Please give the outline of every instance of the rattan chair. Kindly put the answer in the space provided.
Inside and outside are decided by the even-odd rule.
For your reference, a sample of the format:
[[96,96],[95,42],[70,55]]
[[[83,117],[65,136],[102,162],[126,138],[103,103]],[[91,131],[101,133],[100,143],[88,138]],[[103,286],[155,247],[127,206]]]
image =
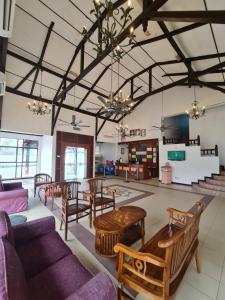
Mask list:
[[[75,221],[78,223],[78,220],[87,216],[89,216],[90,226],[91,228],[92,222],[92,207],[90,201],[91,201],[90,196],[88,193],[80,192],[78,190],[81,183],[76,181],[73,181],[69,182],[61,182],[62,200],[62,211],[61,218],[60,231],[62,228],[63,223],[65,226],[65,240],[67,240],[68,227],[68,223]],[[77,198],[80,194],[83,198],[81,199]],[[72,216],[76,216],[73,219]]]
[[111,208],[115,209],[115,190],[112,189],[108,187],[103,187],[103,183],[105,179],[100,177],[96,177],[88,180],[89,187],[89,191],[91,195],[92,203],[92,209],[94,216],[94,220],[96,217],[96,213],[100,210],[102,214],[104,210],[113,207]]

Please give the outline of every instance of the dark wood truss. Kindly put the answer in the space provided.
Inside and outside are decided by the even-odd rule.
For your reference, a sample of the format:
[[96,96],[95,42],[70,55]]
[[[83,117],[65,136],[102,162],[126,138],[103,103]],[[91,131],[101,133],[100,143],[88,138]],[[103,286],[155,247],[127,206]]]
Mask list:
[[[198,78],[204,74],[220,73],[224,74],[225,61],[201,71],[194,71],[191,62],[210,59],[224,57],[225,53],[219,53],[192,57],[186,57],[177,43],[174,38],[177,35],[198,28],[207,24],[225,24],[225,11],[157,11],[169,0],[143,0],[143,12],[133,20],[129,26],[117,37],[118,45],[129,36],[130,27],[136,28],[142,25],[145,32],[147,29],[149,20],[158,22],[163,34],[143,41],[138,42],[132,47],[137,47],[158,41],[166,38],[177,54],[180,60],[170,60],[155,63],[126,79],[114,93],[115,94],[126,85],[130,85],[130,93],[131,97],[136,103],[132,109],[134,109],[148,97],[179,85],[190,86],[195,85],[204,86],[224,93],[225,91],[221,86],[225,86],[225,82],[204,82]],[[53,100],[43,99],[46,103],[52,104],[52,116],[51,133],[53,134],[58,117],[62,108],[74,110],[73,107],[65,104],[66,94],[76,85],[81,87],[87,90],[87,92],[76,109],[76,111],[95,117],[96,120],[95,133],[96,140],[107,120],[113,122],[120,122],[127,114],[121,115],[115,114],[107,117],[102,114],[102,108],[95,113],[90,112],[81,108],[91,93],[107,98],[109,96],[96,89],[98,83],[110,67],[108,64],[99,75],[91,86],[86,86],[81,80],[109,55],[112,49],[109,48],[105,50],[88,65],[85,64],[86,58],[85,46],[88,38],[82,38],[75,50],[67,69],[63,74],[55,71],[43,64],[44,55],[46,50],[54,23],[52,22],[48,30],[39,60],[35,62],[20,55],[12,51],[8,50],[8,54],[32,66],[31,70],[24,77],[14,88],[7,87],[7,91],[22,96],[32,99],[38,98],[32,94],[35,86],[39,71],[41,70],[53,75],[61,79]],[[183,63],[187,67],[187,72],[169,73],[162,75],[167,77],[184,76],[184,78],[175,81],[154,90],[152,85],[153,73],[154,67]],[[148,75],[148,91],[135,98],[135,93],[141,89],[141,87],[135,88],[135,79],[146,72]],[[35,74],[30,94],[24,93],[18,90],[23,84],[35,71]],[[170,32],[164,22],[174,22],[188,22],[192,24],[183,27]],[[80,59],[80,64],[79,73],[76,78],[72,79],[68,76],[78,56]],[[97,20],[91,27],[87,35],[89,39],[98,29],[99,23]],[[118,8],[128,0],[117,0],[113,5],[114,9]],[[104,120],[99,127],[99,118]],[[108,13],[105,11],[103,17]]]
[[[7,50],[8,44],[8,39],[3,37],[0,37],[0,72],[1,72],[5,73],[6,67]],[[2,114],[3,100],[3,96],[0,96],[0,127],[1,129]]]

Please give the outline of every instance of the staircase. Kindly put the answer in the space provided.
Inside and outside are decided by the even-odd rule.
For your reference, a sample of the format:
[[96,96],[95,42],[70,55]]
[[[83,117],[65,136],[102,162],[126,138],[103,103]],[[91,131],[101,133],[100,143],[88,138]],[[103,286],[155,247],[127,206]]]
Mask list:
[[204,180],[199,180],[198,183],[193,183],[192,186],[192,190],[196,192],[209,195],[225,197],[225,170],[221,171],[220,175],[212,175],[212,177],[208,177]]

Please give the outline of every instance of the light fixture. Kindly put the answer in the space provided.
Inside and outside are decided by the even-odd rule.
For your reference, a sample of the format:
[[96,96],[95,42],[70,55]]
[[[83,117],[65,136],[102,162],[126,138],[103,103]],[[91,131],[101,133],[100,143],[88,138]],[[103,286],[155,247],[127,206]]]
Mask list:
[[127,135],[128,137],[127,132],[129,128],[128,125],[124,124],[123,125],[123,120],[118,126],[117,128],[116,126],[116,129],[118,133],[121,137],[122,138],[126,137]]
[[[97,51],[97,56],[101,55],[103,51],[109,48],[113,49],[113,55],[118,58],[121,58],[124,52],[124,48],[135,43],[134,40],[135,37],[134,32],[134,28],[132,27],[129,28],[129,34],[128,38],[129,38],[128,44],[124,45],[118,45],[117,40],[118,36],[121,34],[128,24],[129,21],[132,21],[131,12],[134,9],[131,5],[131,0],[128,0],[126,8],[122,7],[120,9],[114,9],[112,0],[106,0],[102,1],[98,0],[93,0],[94,8],[90,12],[90,14],[93,14],[96,18],[98,22],[98,41],[96,42],[90,39],[89,33],[85,25],[83,28],[82,34],[90,43],[94,45],[93,49]],[[118,29],[118,24],[117,17],[122,24],[120,29]],[[104,15],[103,11],[107,11],[106,16]]]
[[49,104],[43,102],[42,99],[42,69],[41,72],[41,78],[40,89],[40,93],[39,100],[35,100],[31,103],[29,102],[27,103],[27,107],[33,114],[40,115],[45,115],[50,113],[51,111],[51,107],[47,105]]
[[192,108],[190,110],[186,110],[186,112],[189,116],[190,118],[195,119],[196,119],[196,120],[205,115],[206,111],[206,110],[205,106],[200,107],[199,104],[200,103],[196,100],[196,96],[195,85],[194,87],[194,100],[192,104]]

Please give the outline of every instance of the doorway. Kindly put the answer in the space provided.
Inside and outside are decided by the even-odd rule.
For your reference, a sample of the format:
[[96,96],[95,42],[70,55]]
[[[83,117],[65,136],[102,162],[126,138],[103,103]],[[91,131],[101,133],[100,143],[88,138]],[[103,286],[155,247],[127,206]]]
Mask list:
[[87,177],[87,149],[78,147],[66,146],[64,150],[64,155],[65,159],[64,160],[64,180],[67,180],[82,179]]

